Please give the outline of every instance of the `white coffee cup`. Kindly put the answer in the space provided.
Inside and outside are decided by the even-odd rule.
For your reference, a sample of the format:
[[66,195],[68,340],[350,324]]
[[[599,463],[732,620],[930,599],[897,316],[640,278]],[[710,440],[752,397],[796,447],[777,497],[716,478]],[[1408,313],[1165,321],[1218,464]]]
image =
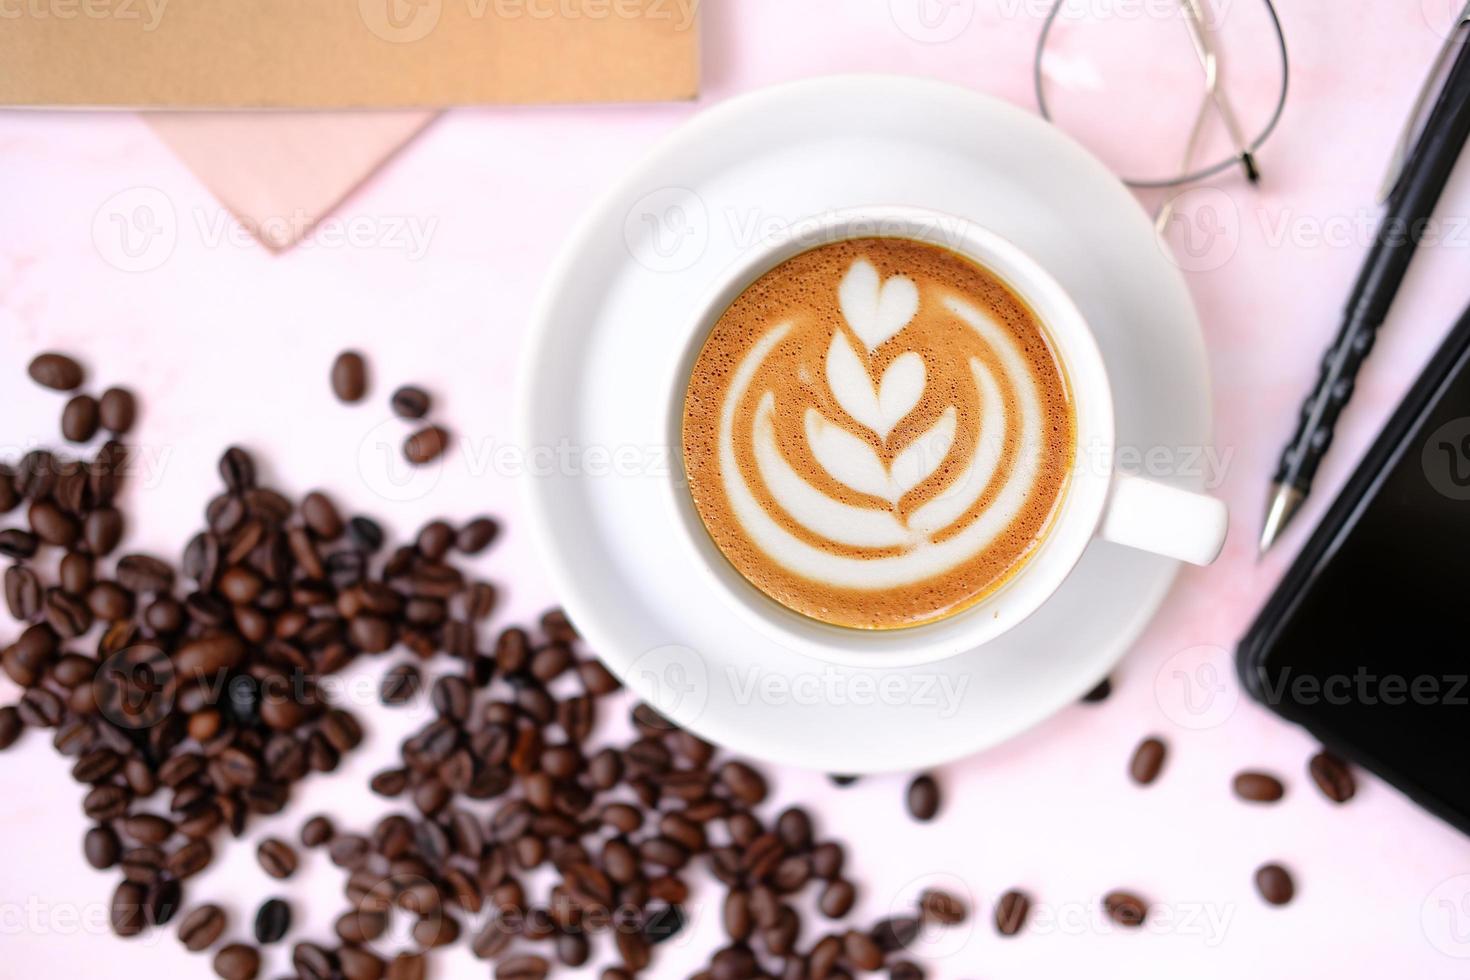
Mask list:
[[[678,464],[668,486],[682,539],[698,556],[694,564],[708,574],[704,584],[719,591],[737,612],[778,643],[828,661],[856,667],[900,667],[928,663],[979,647],[1022,622],[1058,590],[1091,542],[1098,538],[1198,565],[1211,564],[1222,548],[1227,528],[1226,506],[1215,498],[1116,471],[1113,399],[1105,365],[1089,326],[1066,292],[1038,263],[1006,239],[964,218],[912,207],[882,206],[830,212],[797,223],[791,231],[757,245],[726,269],[690,318],[688,349],[668,396],[668,428]],[[682,465],[682,414],[690,372],[707,335],[723,311],[756,279],[788,258],[824,244],[860,237],[896,237],[931,243],[965,255],[1005,282],[1037,315],[1062,365],[1072,393],[1077,433],[1071,478],[1044,541],[1006,584],[980,602],[946,618],[919,626],[880,630],[862,630],[823,623],[789,609],[761,592],[727,561],[710,538],[688,492]]]

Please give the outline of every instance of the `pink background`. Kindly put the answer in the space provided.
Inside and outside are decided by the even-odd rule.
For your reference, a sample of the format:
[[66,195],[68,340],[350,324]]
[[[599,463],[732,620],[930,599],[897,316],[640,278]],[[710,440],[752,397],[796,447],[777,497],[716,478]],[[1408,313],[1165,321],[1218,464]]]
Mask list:
[[[1470,183],[1462,167],[1441,205],[1447,239],[1420,254],[1347,412],[1307,513],[1281,546],[1258,564],[1253,550],[1266,480],[1365,249],[1361,234],[1331,237],[1366,218],[1391,144],[1449,17],[1447,3],[1300,0],[1283,8],[1295,83],[1281,131],[1261,155],[1266,181],[1253,191],[1232,175],[1180,203],[1186,221],[1210,206],[1237,219],[1213,259],[1188,273],[1213,361],[1218,450],[1229,462],[1220,488],[1236,520],[1220,563],[1186,573],[1157,621],[1120,666],[1110,702],[1072,708],[1012,743],[941,770],[947,805],[933,825],[915,826],[902,816],[902,777],[876,777],[839,791],[816,773],[777,771],[777,798],[810,802],[827,832],[850,843],[866,921],[903,902],[921,877],[953,875],[984,917],[923,950],[937,977],[1246,975],[1463,976],[1470,947],[1470,847],[1463,837],[1366,775],[1356,799],[1339,809],[1322,799],[1304,773],[1313,742],[1240,696],[1227,661],[1230,651],[1332,494],[1470,294],[1463,284]],[[911,37],[901,26],[910,0],[709,0],[705,23],[705,94],[697,104],[642,107],[457,110],[440,119],[299,249],[276,257],[245,236],[140,120],[131,115],[0,113],[6,185],[0,204],[0,361],[7,371],[0,443],[9,459],[39,439],[54,444],[60,400],[22,381],[23,363],[44,347],[86,352],[96,386],[126,382],[145,394],[146,493],[133,492],[129,547],[176,555],[214,487],[213,455],[230,440],[261,450],[269,476],[291,492],[327,486],[346,506],[382,516],[402,536],[433,515],[501,514],[510,530],[481,569],[508,590],[507,618],[528,618],[552,600],[518,524],[515,481],[485,454],[456,454],[408,501],[368,466],[375,440],[403,437],[381,405],[393,385],[416,380],[437,393],[442,417],[477,448],[508,440],[513,371],[534,291],[567,231],[596,195],[661,135],[720,99],[787,79],[854,70],[935,75],[1033,108],[1029,70],[1042,4],[988,0],[934,2],[949,40]],[[168,934],[123,945],[97,924],[115,877],[91,872],[80,859],[80,794],[43,736],[32,735],[0,761],[8,789],[1,797],[0,976],[205,972]],[[274,893],[296,898],[299,938],[326,938],[341,876],[314,855],[296,882],[269,882],[240,843],[190,889],[191,901],[219,900],[234,912],[232,936],[244,937],[256,903]],[[338,775],[308,781],[285,817],[253,823],[251,837],[290,833],[316,808],[373,819],[384,807],[361,788],[426,708],[391,714],[366,706],[374,737]],[[324,375],[333,353],[350,343],[370,352],[377,380],[370,404],[349,410],[329,400]],[[708,887],[698,894],[686,939],[659,958],[654,975],[683,975],[718,941]],[[1158,903],[1149,934],[1118,934],[1096,919],[1097,897],[1121,886]],[[995,897],[1013,885],[1031,892],[1042,914],[1023,937],[1002,941],[988,924]],[[174,231],[173,247],[134,258],[121,251],[114,216],[138,217],[148,208]],[[1276,771],[1289,785],[1282,804],[1248,809],[1230,796],[1230,775],[1246,766]],[[1123,774],[1133,745],[1158,732],[1173,749],[1161,781],[1140,791]],[[1273,859],[1296,872],[1299,898],[1286,909],[1265,908],[1251,888],[1252,869]],[[443,959],[437,976],[486,974],[461,950]],[[284,946],[273,951],[266,976],[285,971]],[[370,691],[383,660],[355,672]],[[424,233],[422,249],[403,239],[405,228]]]

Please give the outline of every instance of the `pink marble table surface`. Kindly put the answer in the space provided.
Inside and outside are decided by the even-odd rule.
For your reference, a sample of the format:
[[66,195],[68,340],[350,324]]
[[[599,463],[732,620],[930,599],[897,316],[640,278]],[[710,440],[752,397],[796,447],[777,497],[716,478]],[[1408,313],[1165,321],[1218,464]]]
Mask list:
[[[817,773],[776,771],[777,800],[806,800],[852,849],[866,920],[884,913],[920,879],[947,878],[971,894],[982,921],[923,948],[938,978],[1127,977],[1465,976],[1470,950],[1470,842],[1371,777],[1346,807],[1327,803],[1304,772],[1313,742],[1239,693],[1226,658],[1304,536],[1465,301],[1470,179],[1462,167],[1440,206],[1449,233],[1419,256],[1343,421],[1303,525],[1261,563],[1253,547],[1266,479],[1367,243],[1362,232],[1389,148],[1450,13],[1441,1],[1299,0],[1281,10],[1294,59],[1294,89],[1280,133],[1261,156],[1268,179],[1254,191],[1230,176],[1213,185],[1236,217],[1224,253],[1188,272],[1212,359],[1222,494],[1236,519],[1220,563],[1185,573],[1157,620],[1117,669],[1115,695],[1103,705],[1073,707],[1015,741],[939,771],[947,803],[936,822],[918,827],[902,814],[903,777],[874,777],[841,791]],[[912,31],[913,0],[710,0],[705,9],[705,93],[698,103],[641,107],[459,110],[445,115],[296,251],[273,256],[240,230],[142,122],[130,114],[0,113],[0,367],[0,454],[10,459],[38,440],[55,441],[59,400],[23,381],[24,362],[44,347],[84,352],[96,384],[127,383],[147,393],[129,547],[175,555],[214,486],[213,454],[229,441],[261,449],[268,477],[293,492],[328,486],[346,506],[381,515],[400,536],[433,515],[502,514],[509,531],[480,569],[507,588],[506,621],[528,618],[553,600],[519,523],[515,479],[490,450],[510,439],[512,380],[533,293],[574,220],[653,141],[711,104],[770,83],[836,72],[883,71],[937,76],[1034,108],[1028,73],[1042,5],[992,0],[935,0],[929,31]],[[165,934],[125,944],[106,933],[104,907],[114,879],[82,864],[80,794],[44,736],[30,736],[0,761],[0,977],[205,975],[208,965]],[[190,899],[222,901],[243,938],[257,901],[274,892],[295,896],[301,936],[327,936],[341,879],[319,856],[287,886],[266,880],[242,841],[190,888]],[[378,444],[403,437],[382,406],[387,391],[407,380],[427,385],[471,452],[458,452],[414,493],[369,476]],[[337,775],[307,781],[286,815],[254,823],[250,837],[289,833],[319,808],[372,820],[385,806],[361,788],[423,714],[373,711],[370,741]],[[326,396],[325,365],[347,344],[370,351],[375,374],[371,407],[342,408]],[[709,886],[695,894],[692,928],[659,959],[656,976],[684,975],[718,939]],[[1100,895],[1122,886],[1158,903],[1150,926],[1134,934],[1111,930],[1094,912]],[[988,923],[996,896],[1013,886],[1032,893],[1040,914],[1023,936],[1002,940]],[[1281,805],[1249,808],[1231,798],[1230,775],[1247,766],[1278,772],[1289,786]],[[1173,748],[1162,779],[1143,791],[1124,776],[1133,745],[1158,732]],[[1252,869],[1273,859],[1295,870],[1300,894],[1284,909],[1267,908],[1252,891]],[[127,251],[118,221],[163,221],[163,250]],[[462,949],[445,958],[436,977],[487,975]],[[381,660],[352,673],[366,703]],[[286,971],[285,949],[275,949],[264,976]]]

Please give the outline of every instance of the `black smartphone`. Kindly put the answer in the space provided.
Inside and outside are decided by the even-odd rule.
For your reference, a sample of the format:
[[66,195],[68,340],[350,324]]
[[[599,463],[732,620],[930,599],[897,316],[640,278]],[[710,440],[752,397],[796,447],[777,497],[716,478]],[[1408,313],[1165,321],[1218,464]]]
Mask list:
[[1468,310],[1400,405],[1239,646],[1237,664],[1249,693],[1282,716],[1307,728],[1331,750],[1366,767],[1465,832],[1470,833],[1470,555],[1470,314]]

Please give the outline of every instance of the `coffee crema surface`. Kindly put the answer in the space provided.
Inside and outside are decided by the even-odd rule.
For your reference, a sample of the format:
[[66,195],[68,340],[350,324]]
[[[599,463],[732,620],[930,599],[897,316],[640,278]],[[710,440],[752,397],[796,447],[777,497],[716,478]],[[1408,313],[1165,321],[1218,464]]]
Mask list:
[[692,499],[716,547],[749,582],[776,601],[813,619],[841,626],[879,630],[917,625],[953,615],[992,594],[1022,566],[1043,540],[1062,498],[1075,453],[1075,421],[1065,374],[1037,317],[1003,282],[975,262],[949,249],[905,238],[860,238],[819,246],[783,262],[748,286],[716,321],[693,367],[682,416],[683,453]]

